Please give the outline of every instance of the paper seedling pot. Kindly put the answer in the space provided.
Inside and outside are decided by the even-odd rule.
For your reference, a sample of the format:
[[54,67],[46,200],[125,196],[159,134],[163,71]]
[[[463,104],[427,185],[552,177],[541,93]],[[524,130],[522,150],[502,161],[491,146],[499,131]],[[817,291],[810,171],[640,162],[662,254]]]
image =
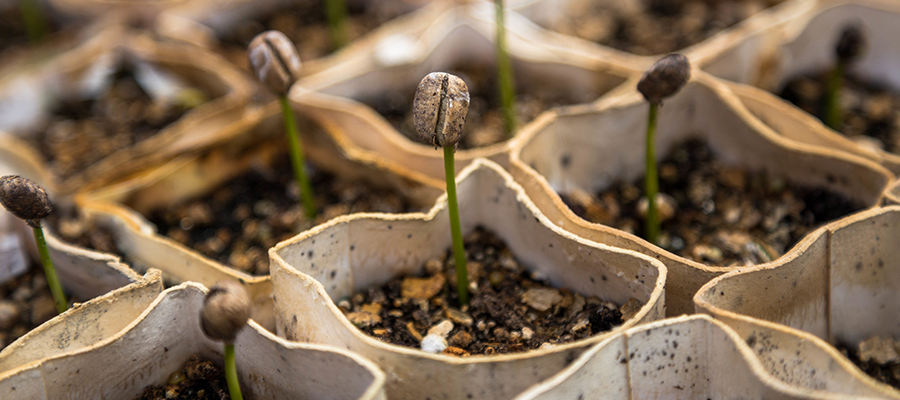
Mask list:
[[72,352],[89,347],[115,335],[138,317],[157,297],[164,290],[159,270],[150,270],[140,280],[83,303],[78,303],[64,313],[46,322],[20,338],[0,351],[0,373],[19,368],[49,357]]
[[[451,8],[439,14],[422,11],[421,17],[380,33],[365,49],[361,48],[356,62],[345,62],[300,80],[291,93],[291,98],[322,125],[337,125],[346,136],[341,139],[350,145],[376,154],[402,168],[425,175],[438,187],[443,185],[443,157],[431,145],[411,140],[397,130],[380,114],[363,102],[376,101],[390,90],[407,90],[411,94],[424,76],[433,71],[449,72],[454,66],[483,65],[493,72],[495,45],[494,41],[494,9],[492,3],[479,1]],[[508,46],[518,89],[564,94],[578,104],[594,101],[636,73],[636,69],[600,59],[591,59],[578,52],[546,43],[547,37],[513,14],[507,22]],[[494,145],[468,150],[458,150],[455,156],[457,171],[479,156],[503,163],[515,138]]]
[[900,205],[900,181],[896,180],[888,186],[884,192],[882,202],[886,205]]
[[54,11],[70,17],[89,18],[95,18],[114,13],[124,15],[133,18],[142,18],[146,20],[151,20],[161,11],[179,4],[187,2],[187,0],[77,0],[47,0],[48,4]]
[[[234,134],[215,143],[206,143],[207,151],[190,153],[157,167],[146,170],[123,181],[76,197],[76,202],[86,214],[109,221],[109,225],[116,235],[118,245],[139,270],[150,267],[160,269],[166,281],[176,283],[192,281],[211,286],[222,279],[241,281],[254,303],[252,318],[265,328],[274,330],[275,325],[272,313],[271,284],[268,276],[253,276],[224,265],[157,232],[144,216],[152,210],[175,205],[194,197],[205,195],[223,183],[244,173],[257,163],[264,163],[285,152],[283,126],[278,104],[270,103],[252,116],[248,116],[230,128]],[[431,203],[441,193],[439,189],[418,183],[416,176],[403,176],[381,161],[366,154],[348,153],[334,140],[335,135],[331,127],[323,127],[323,132],[300,129],[308,157],[318,167],[343,177],[363,179],[376,186],[389,187],[397,190],[415,204]]]
[[[577,189],[593,192],[605,188],[617,180],[631,181],[644,173],[644,145],[648,106],[639,93],[634,89],[620,96],[607,98],[591,106],[567,108],[528,127],[510,154],[510,171],[551,222],[570,232],[589,240],[637,251],[663,261],[671,271],[666,286],[668,316],[693,312],[692,296],[706,281],[731,270],[725,267],[704,265],[670,253],[632,234],[581,219],[564,204],[558,194]],[[660,109],[660,125],[657,132],[658,157],[662,157],[672,145],[692,136],[704,138],[721,163],[753,170],[764,170],[784,176],[787,181],[826,188],[870,206],[876,205],[883,190],[891,179],[891,174],[873,161],[831,149],[803,144],[779,136],[753,116],[721,82],[699,71],[693,71],[694,78],[678,94],[667,100]]]
[[154,90],[159,90],[159,97],[175,86],[171,82],[175,81],[205,90],[210,96],[208,101],[186,112],[182,117],[165,127],[155,135],[128,148],[117,151],[72,176],[53,178],[60,194],[66,194],[97,187],[147,166],[175,156],[190,144],[222,134],[221,131],[241,118],[241,109],[248,101],[251,85],[246,77],[215,54],[196,48],[161,41],[120,28],[102,30],[98,36],[71,50],[58,55],[32,68],[25,68],[2,80],[0,87],[0,108],[6,110],[0,117],[0,129],[21,137],[31,137],[49,116],[53,103],[67,99],[89,98],[103,89],[109,75],[122,63],[127,62],[135,65],[135,70],[153,83],[153,90],[145,88],[153,97]]
[[[574,398],[591,398],[640,400],[645,399],[843,399],[882,398],[883,393],[850,375],[846,370],[832,366],[834,360],[803,352],[788,354],[779,365],[771,365],[760,361],[743,337],[723,323],[704,315],[694,315],[663,320],[636,327],[616,335],[591,348],[564,370],[520,395],[515,400],[530,400]],[[791,335],[775,328],[756,325],[756,334],[769,338],[770,346],[786,345],[791,346],[804,340],[800,335]],[[781,365],[808,374],[809,379],[787,382],[773,378],[772,372],[781,373]]]
[[440,256],[451,243],[446,197],[442,197],[427,214],[357,214],[337,218],[282,243],[270,250],[271,268],[278,331],[289,340],[325,344],[348,349],[374,361],[387,373],[386,391],[391,398],[490,399],[511,398],[536,380],[545,378],[560,370],[590,345],[636,324],[661,318],[665,309],[663,297],[666,268],[658,261],[636,253],[590,242],[557,228],[544,217],[509,174],[496,164],[479,158],[457,176],[462,232],[466,233],[480,225],[498,235],[525,268],[545,276],[553,285],[620,304],[634,297],[644,305],[635,316],[610,332],[575,342],[518,354],[461,358],[426,353],[420,350],[388,344],[364,334],[351,324],[334,303],[335,299],[349,297],[356,291],[380,285],[398,275],[417,274],[426,260]]
[[[897,295],[900,284],[900,271],[897,267],[897,241],[900,234],[900,207],[889,206],[865,211],[829,224],[819,229],[798,245],[790,256],[775,262],[749,268],[743,268],[715,279],[704,285],[694,298],[698,312],[708,313],[730,324],[744,323],[762,320],[784,325],[807,332],[827,343],[853,346],[875,335],[900,340],[900,302]],[[900,399],[900,393],[893,391],[892,396]],[[835,348],[829,348],[830,353],[839,354]]]
[[[136,398],[147,385],[164,384],[171,373],[178,371],[192,354],[199,354],[222,367],[223,345],[207,339],[200,329],[199,314],[206,288],[194,283],[186,283],[164,291],[139,317],[118,333],[86,348],[48,358],[0,375],[0,394],[15,393],[16,398]],[[328,347],[288,342],[273,335],[252,321],[239,334],[235,343],[236,364],[242,391],[247,398],[256,399],[384,399],[384,374],[369,361],[348,352]]]

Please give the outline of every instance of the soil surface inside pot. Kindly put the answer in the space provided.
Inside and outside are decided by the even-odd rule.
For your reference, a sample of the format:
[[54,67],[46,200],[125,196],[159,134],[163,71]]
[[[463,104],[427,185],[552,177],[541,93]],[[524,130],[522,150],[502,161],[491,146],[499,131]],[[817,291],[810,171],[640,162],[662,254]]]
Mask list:
[[[660,205],[661,232],[660,246],[680,256],[702,263],[719,266],[752,265],[771,261],[781,256],[808,233],[820,225],[864,208],[844,195],[822,189],[793,185],[780,176],[723,165],[717,161],[704,140],[691,139],[675,146],[670,154],[658,164],[660,193],[670,197]],[[560,197],[578,215],[586,220],[640,235],[644,232],[642,211],[639,207],[643,197],[644,183],[642,178],[630,183],[620,181],[595,194],[575,190]]]
[[[870,358],[864,362],[860,356],[860,352],[844,345],[837,345],[838,350],[858,367],[867,374],[878,381],[900,390],[900,360],[894,362],[880,363]],[[895,351],[900,352],[900,347]]]
[[719,1],[677,0],[612,1],[576,0],[569,4],[560,22],[552,28],[561,33],[578,37],[637,55],[661,55],[678,51],[707,39],[724,30],[773,5],[782,0],[725,0]]
[[[33,265],[30,269],[22,275],[0,285],[0,350],[38,326],[57,315],[56,306],[40,265]],[[70,294],[66,293],[67,297],[71,304],[72,299]]]
[[[325,2],[320,0],[302,0],[290,2],[290,6],[276,9],[257,18],[236,22],[229,31],[221,35],[222,51],[231,62],[243,69],[249,71],[249,62],[247,56],[247,47],[255,36],[267,30],[277,30],[283,32],[295,45],[302,61],[316,59],[331,53],[334,49],[325,10]],[[346,25],[348,44],[374,30],[386,22],[410,11],[410,6],[398,1],[375,1],[373,2],[348,2]]]
[[60,239],[69,244],[88,249],[112,254],[124,258],[124,253],[117,246],[114,232],[106,226],[87,220],[81,216],[77,208],[66,210],[56,208],[43,222],[44,229],[50,229]]
[[212,362],[201,358],[195,354],[187,361],[182,369],[171,374],[165,385],[154,385],[146,387],[141,395],[134,400],[229,400],[230,397],[224,372]]
[[[837,131],[850,138],[891,153],[900,154],[900,128],[897,123],[900,116],[900,97],[890,92],[885,85],[866,81],[852,75],[845,76],[843,88],[839,97],[839,103],[843,112],[843,122]],[[805,111],[824,121],[824,106],[829,70],[811,75],[799,76],[789,80],[778,95],[793,103]]]
[[[37,42],[33,42],[29,37],[28,33],[21,9],[18,4],[24,1],[18,1],[14,2],[7,2],[0,7],[0,55],[8,50],[15,48],[26,48],[43,40],[48,38],[49,35],[58,31],[59,24],[49,18],[44,10],[43,22],[45,30],[42,37]],[[34,1],[35,4],[41,4],[37,1]]]
[[612,329],[637,312],[642,305],[632,298],[621,310],[618,305],[592,297],[552,287],[537,274],[532,274],[514,258],[501,239],[482,228],[478,228],[464,238],[470,286],[470,305],[459,309],[452,250],[447,249],[443,260],[435,259],[427,261],[420,277],[398,277],[379,287],[369,288],[337,303],[350,321],[368,335],[391,344],[418,348],[430,329],[453,326],[445,336],[449,345],[443,354],[462,356],[513,353],[575,341]]
[[143,90],[129,70],[124,69],[116,74],[109,87],[95,99],[66,99],[56,106],[46,126],[39,128],[28,138],[33,146],[38,149],[56,174],[62,178],[67,178],[84,170],[114,152],[131,147],[154,136],[167,126],[182,117],[187,111],[209,99],[209,95],[198,88],[187,89],[173,101],[155,101]]
[[[468,64],[444,71],[458,76],[465,81],[469,89],[470,103],[461,139],[458,145],[458,149],[468,149],[488,146],[507,140],[496,76],[496,68],[491,65]],[[407,88],[387,91],[377,98],[361,99],[362,102],[375,110],[389,121],[394,128],[414,142],[423,142],[415,128],[412,110],[416,89],[416,85]],[[580,100],[564,97],[555,90],[540,90],[536,88],[524,89],[522,84],[517,84],[516,104],[515,109],[518,128],[534,119],[541,113],[553,107],[575,104]]]
[[268,249],[280,242],[314,226],[341,215],[360,212],[402,213],[416,211],[399,192],[376,188],[361,180],[340,179],[307,163],[319,215],[312,221],[308,220],[304,212],[288,155],[283,154],[276,157],[272,165],[260,165],[214,189],[208,195],[149,213],[148,217],[158,228],[159,232],[219,262],[254,275],[268,275]]

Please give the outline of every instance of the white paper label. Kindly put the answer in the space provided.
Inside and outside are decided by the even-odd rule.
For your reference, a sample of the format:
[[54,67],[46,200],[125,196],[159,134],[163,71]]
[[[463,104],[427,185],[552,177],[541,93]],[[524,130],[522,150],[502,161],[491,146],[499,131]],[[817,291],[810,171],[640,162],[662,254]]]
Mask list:
[[14,233],[0,234],[0,283],[6,282],[24,273],[27,269],[28,265],[26,261],[27,260],[26,251],[19,236]]

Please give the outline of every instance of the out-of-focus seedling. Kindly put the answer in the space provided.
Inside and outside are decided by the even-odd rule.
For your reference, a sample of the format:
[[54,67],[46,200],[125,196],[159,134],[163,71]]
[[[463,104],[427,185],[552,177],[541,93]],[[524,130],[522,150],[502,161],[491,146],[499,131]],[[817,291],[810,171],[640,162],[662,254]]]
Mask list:
[[347,7],[344,0],[325,0],[325,4],[328,24],[332,42],[333,49],[338,49],[344,46],[349,40],[347,22]]
[[234,347],[234,342],[238,334],[248,322],[250,316],[251,302],[244,288],[236,282],[230,281],[223,281],[218,283],[210,289],[205,298],[202,306],[200,318],[201,328],[205,335],[212,340],[224,343],[224,362],[226,379],[230,395],[232,400],[242,400],[235,362]]
[[443,147],[444,153],[445,175],[447,190],[447,197],[457,279],[457,290],[460,306],[468,304],[468,283],[465,252],[462,239],[456,190],[454,153],[461,136],[466,119],[470,99],[467,85],[462,79],[454,75],[442,72],[433,72],[422,79],[417,88],[413,104],[414,124],[417,131],[423,140],[437,147]]
[[280,100],[286,133],[288,137],[294,174],[304,205],[307,217],[311,220],[316,217],[316,208],[309,178],[305,168],[304,155],[293,113],[287,95],[288,91],[300,74],[301,62],[295,46],[284,34],[278,31],[266,31],[256,36],[251,42],[248,49],[249,61],[256,76],[270,91],[278,96]]
[[852,62],[856,61],[863,52],[866,46],[866,37],[860,25],[855,24],[844,27],[835,47],[836,62],[828,79],[824,104],[824,117],[826,125],[835,130],[839,130],[843,122],[843,112],[840,106],[839,101],[840,93],[842,89],[845,71]]
[[39,41],[47,32],[47,25],[42,5],[41,5],[39,0],[19,0],[19,7],[29,40],[33,42]]
[[66,311],[68,307],[68,303],[62,288],[49,254],[40,221],[52,212],[52,205],[46,192],[41,186],[26,178],[15,175],[0,176],[0,204],[13,215],[25,221],[32,228],[40,255],[46,279],[57,309],[60,314]]
[[649,110],[646,139],[646,156],[645,195],[648,200],[648,208],[645,220],[645,239],[655,244],[658,242],[660,227],[658,205],[658,192],[659,188],[655,149],[655,135],[658,109],[662,104],[662,100],[675,94],[686,84],[690,77],[690,64],[687,58],[680,54],[669,54],[652,65],[642,76],[637,86],[638,90],[649,103]]
[[503,0],[495,0],[496,16],[496,54],[498,81],[505,131],[507,137],[511,137],[515,132],[517,124],[515,110],[515,86],[514,77],[506,42],[505,17],[504,13],[505,9]]

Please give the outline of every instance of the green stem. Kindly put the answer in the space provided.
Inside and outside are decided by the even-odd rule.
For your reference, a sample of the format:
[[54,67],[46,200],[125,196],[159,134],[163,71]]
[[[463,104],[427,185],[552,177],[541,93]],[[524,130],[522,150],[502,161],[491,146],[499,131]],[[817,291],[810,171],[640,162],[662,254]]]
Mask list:
[[516,129],[515,98],[515,88],[513,72],[506,43],[503,0],[495,0],[496,12],[496,40],[497,48],[496,52],[498,81],[504,121],[504,126],[507,137],[512,137]]
[[648,200],[648,208],[645,220],[645,229],[646,239],[652,243],[657,244],[660,229],[658,217],[658,212],[656,199],[658,195],[658,185],[657,168],[655,154],[655,134],[657,122],[657,117],[658,105],[650,103],[649,110],[646,143],[645,195]]
[[30,41],[35,42],[39,41],[44,35],[47,30],[45,19],[43,13],[42,7],[38,0],[20,0],[19,6],[23,21]]
[[839,130],[842,124],[843,117],[839,102],[840,91],[843,84],[843,75],[844,67],[843,63],[838,62],[830,74],[826,91],[825,106],[824,116],[826,125],[834,130]]
[[335,50],[344,46],[348,41],[348,34],[346,20],[347,10],[345,0],[325,0],[327,19],[332,40],[332,45]]
[[457,289],[460,306],[468,304],[468,283],[465,252],[462,239],[456,190],[454,154],[454,146],[444,146],[445,175],[450,223],[456,267],[457,283]]
[[230,396],[232,400],[243,400],[238,379],[235,360],[234,343],[227,343],[225,346],[224,362],[226,379]]
[[60,314],[64,312],[68,309],[68,303],[64,293],[52,262],[50,258],[42,228],[38,227],[33,229],[34,234],[41,259],[46,279],[58,312]]
[[303,201],[308,220],[313,220],[316,215],[316,209],[313,192],[311,186],[308,175],[305,169],[304,155],[292,109],[286,95],[282,95],[280,98],[286,133],[288,138],[294,175]]

